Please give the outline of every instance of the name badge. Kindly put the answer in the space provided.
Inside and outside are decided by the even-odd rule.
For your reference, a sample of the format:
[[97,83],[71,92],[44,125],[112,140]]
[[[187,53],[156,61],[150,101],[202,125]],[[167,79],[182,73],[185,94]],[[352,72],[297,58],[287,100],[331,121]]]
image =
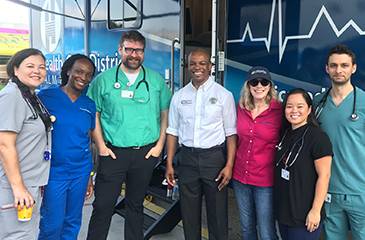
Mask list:
[[132,98],[133,96],[133,91],[123,90],[121,92],[121,97],[124,98]]
[[325,202],[330,203],[331,203],[331,194],[329,193],[328,192],[325,198]]
[[290,176],[289,170],[288,172],[286,169],[282,169],[281,172],[281,177],[286,180],[289,180]]
[[181,100],[181,105],[186,106],[187,105],[191,105],[192,104],[192,100]]

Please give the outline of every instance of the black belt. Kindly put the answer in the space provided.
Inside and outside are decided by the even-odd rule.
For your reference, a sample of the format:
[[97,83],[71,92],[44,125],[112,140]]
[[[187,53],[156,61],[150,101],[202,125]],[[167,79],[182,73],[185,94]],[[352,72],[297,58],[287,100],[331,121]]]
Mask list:
[[113,145],[109,142],[106,142],[106,146],[109,148],[119,149],[123,149],[127,150],[128,149],[136,150],[143,149],[145,148],[154,146],[157,143],[155,142],[142,146],[138,146],[126,147],[118,147]]
[[222,144],[214,146],[210,148],[200,148],[188,147],[182,144],[182,147],[189,151],[198,153],[199,152],[208,152],[216,150],[219,150],[224,148],[224,143],[222,143]]

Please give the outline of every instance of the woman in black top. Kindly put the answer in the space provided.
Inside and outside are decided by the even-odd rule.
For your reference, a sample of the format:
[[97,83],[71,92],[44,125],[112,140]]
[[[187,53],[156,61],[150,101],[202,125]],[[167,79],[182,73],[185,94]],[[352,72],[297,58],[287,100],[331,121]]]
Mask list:
[[307,92],[302,89],[295,89],[287,93],[283,102],[283,123],[284,129],[281,135],[281,140],[277,147],[275,158],[274,187],[274,207],[275,217],[279,223],[279,227],[282,239],[285,240],[318,239],[323,223],[325,216],[323,204],[326,196],[330,175],[330,170],[332,158],[332,146],[327,135],[319,128],[315,117],[311,99]]

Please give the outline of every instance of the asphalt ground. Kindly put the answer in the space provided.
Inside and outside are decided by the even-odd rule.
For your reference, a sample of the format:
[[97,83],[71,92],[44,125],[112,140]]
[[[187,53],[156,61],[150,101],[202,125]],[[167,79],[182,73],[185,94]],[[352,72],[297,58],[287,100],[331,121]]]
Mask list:
[[[229,188],[228,195],[228,202],[229,210],[228,208],[229,222],[229,240],[241,240],[240,219],[239,220],[238,210],[233,190]],[[115,214],[112,219],[112,221],[107,240],[123,240],[124,226],[124,218],[120,217],[119,215]],[[87,235],[88,224],[92,213],[92,206],[93,196],[89,201],[85,202],[83,210],[83,215],[82,224],[79,235],[77,240],[85,240]],[[145,213],[151,216],[161,215],[168,206],[164,202],[154,198],[150,199],[144,203],[145,207]],[[183,231],[181,222],[169,233],[152,236],[151,240],[184,240]],[[203,200],[202,217],[202,240],[208,239],[207,223],[205,211],[205,205]],[[351,232],[349,232],[348,240],[352,240]],[[320,240],[323,240],[323,236],[321,233]],[[0,240],[4,240],[1,236]]]

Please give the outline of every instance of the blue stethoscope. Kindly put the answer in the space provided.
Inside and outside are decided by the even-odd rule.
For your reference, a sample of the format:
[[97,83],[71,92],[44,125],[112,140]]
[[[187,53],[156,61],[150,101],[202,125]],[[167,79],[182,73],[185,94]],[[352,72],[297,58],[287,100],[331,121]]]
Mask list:
[[[316,108],[315,113],[316,118],[318,119],[326,104],[327,99],[331,89],[333,88],[331,87],[324,95],[323,97],[319,102]],[[350,117],[350,118],[352,121],[356,121],[360,118],[359,117],[356,112],[356,89],[352,84],[354,91],[354,98],[353,107],[353,111]]]
[[[138,83],[135,89],[134,88],[132,99],[138,102],[147,103],[150,99],[150,95],[149,86],[146,80],[145,79],[145,70],[143,66],[141,64],[141,66],[143,73],[143,79],[140,81]],[[135,92],[139,87],[142,84],[140,83],[144,83],[146,87],[148,93],[148,97],[147,101],[142,100],[134,98]],[[116,72],[116,74],[114,86],[115,89],[119,89],[121,88],[121,84],[118,81],[118,75],[120,67],[122,63],[121,61],[118,66]],[[128,86],[130,86],[129,82],[127,85]]]

